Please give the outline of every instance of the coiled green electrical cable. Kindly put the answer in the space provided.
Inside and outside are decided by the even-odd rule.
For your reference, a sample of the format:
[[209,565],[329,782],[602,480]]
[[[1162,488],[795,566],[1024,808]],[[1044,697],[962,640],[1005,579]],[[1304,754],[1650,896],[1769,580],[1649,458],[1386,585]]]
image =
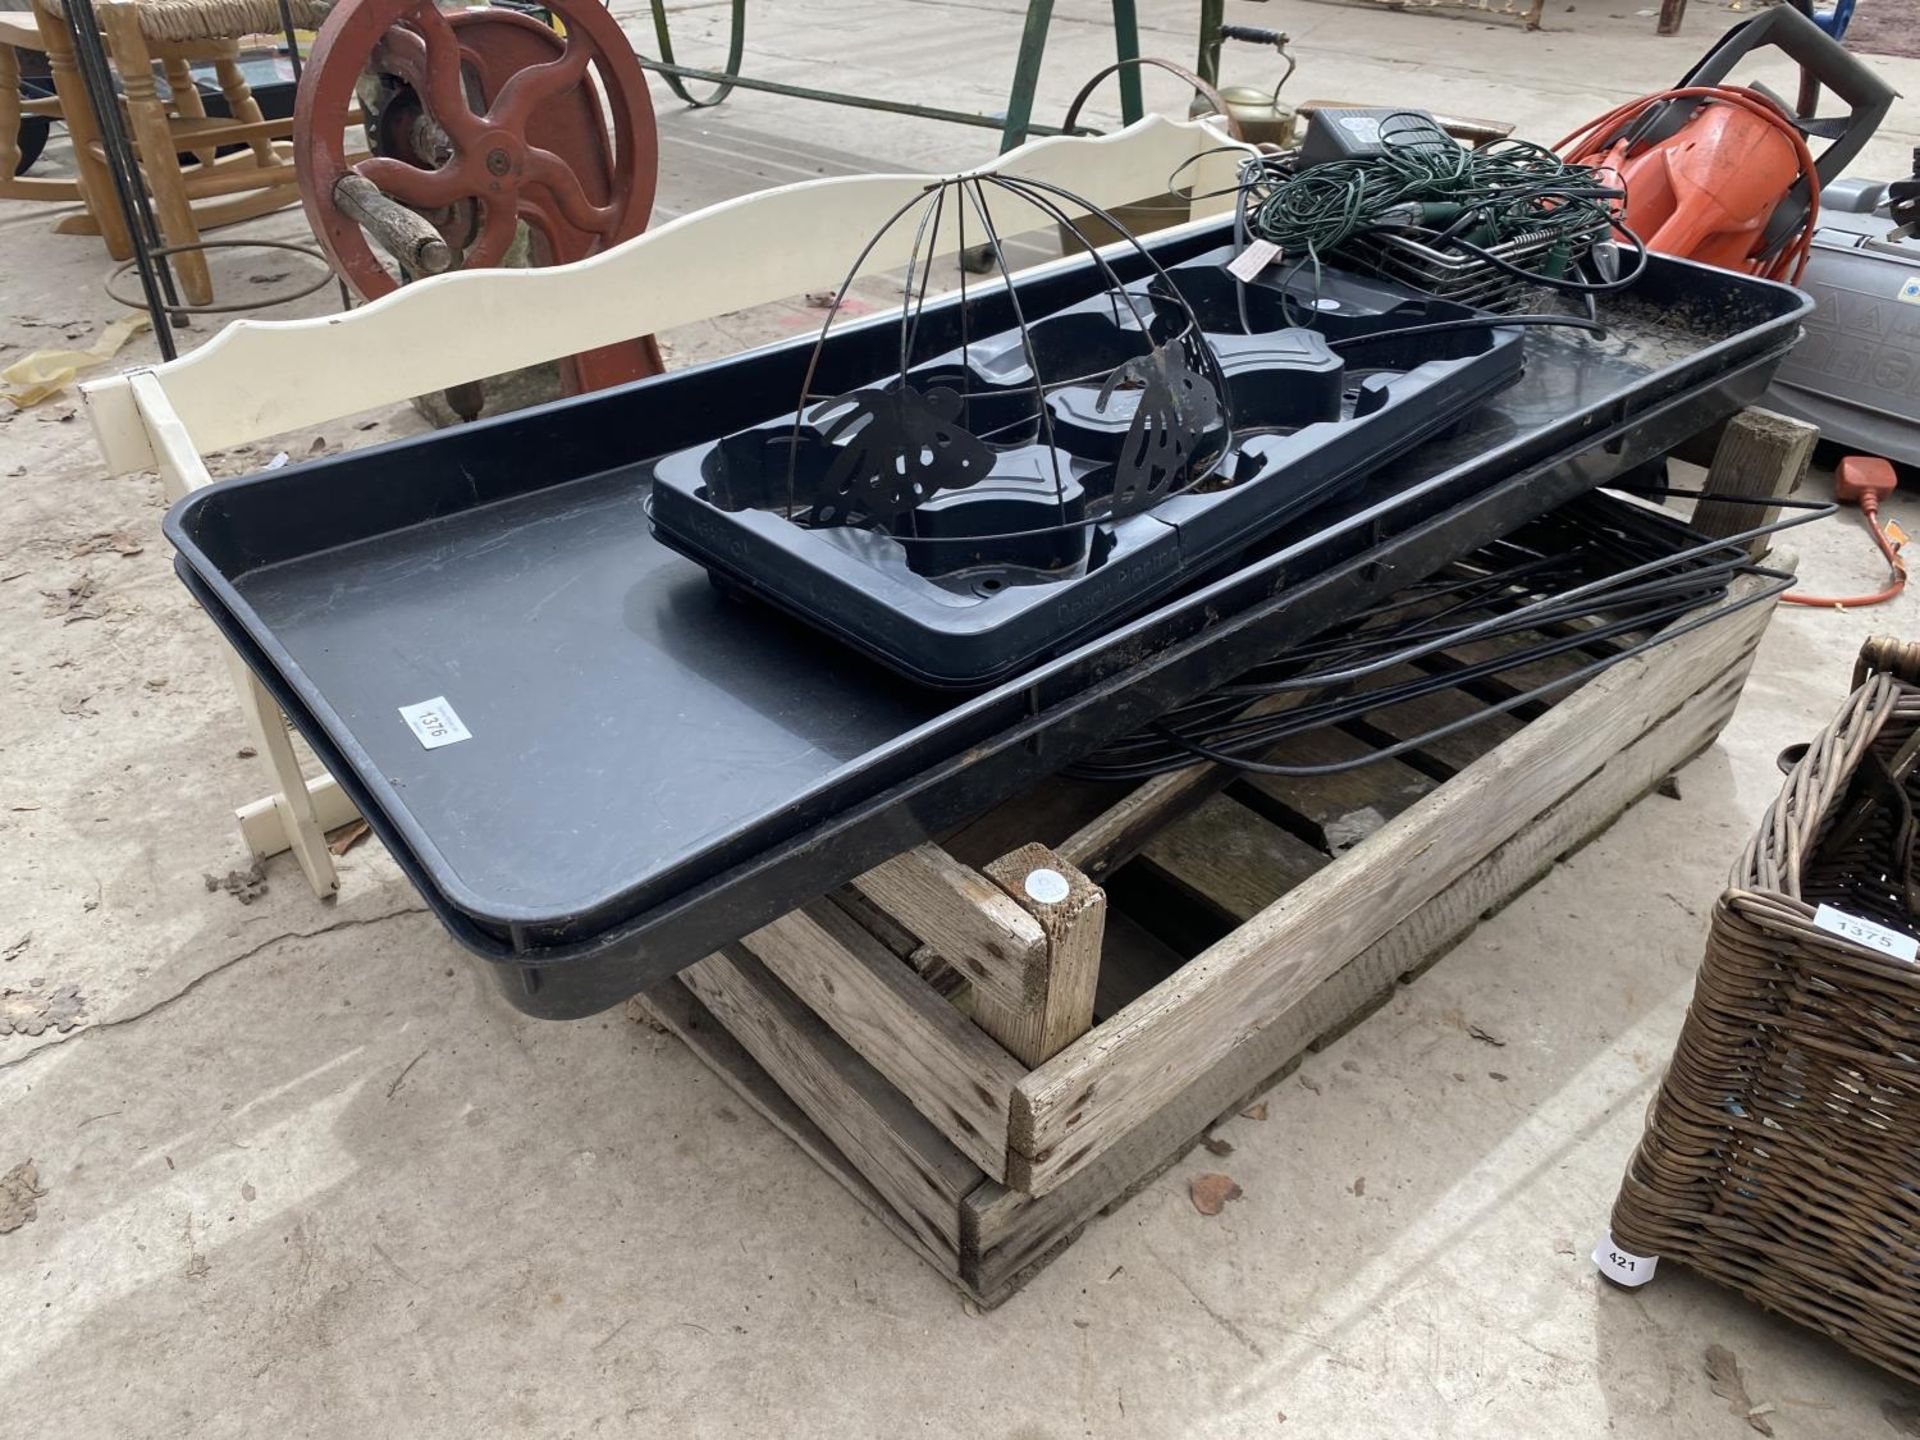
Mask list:
[[[1549,150],[1526,141],[1502,140],[1474,150],[1437,135],[1428,116],[1409,111],[1381,122],[1382,154],[1362,159],[1334,160],[1297,171],[1285,157],[1259,157],[1242,171],[1240,204],[1246,233],[1274,244],[1298,263],[1319,264],[1356,238],[1377,230],[1401,231],[1436,249],[1457,251],[1535,282],[1573,291],[1594,292],[1622,288],[1637,278],[1645,264],[1645,249],[1620,220],[1619,208],[1624,192],[1593,167],[1567,164]],[[1578,278],[1574,262],[1590,245],[1614,232],[1624,235],[1638,255],[1629,274],[1608,280]],[[1509,240],[1549,238],[1533,269],[1521,269],[1490,252]]]

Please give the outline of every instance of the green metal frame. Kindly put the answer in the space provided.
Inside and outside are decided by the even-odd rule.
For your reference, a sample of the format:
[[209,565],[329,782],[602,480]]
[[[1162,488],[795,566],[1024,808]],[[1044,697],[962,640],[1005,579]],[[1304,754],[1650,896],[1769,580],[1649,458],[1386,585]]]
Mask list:
[[1224,22],[1224,0],[1200,0],[1199,48],[1195,70],[1209,85],[1219,85],[1219,57],[1222,44],[1221,28]]
[[[1054,0],[1029,0],[1022,37],[1006,109],[1001,117],[745,77],[739,72],[743,62],[746,0],[731,0],[730,37],[724,71],[716,71],[681,65],[675,58],[665,0],[650,0],[660,58],[637,56],[642,67],[661,74],[674,94],[689,106],[704,107],[720,104],[735,87],[826,103],[1000,130],[1002,152],[1015,148],[1032,135],[1059,135],[1062,129],[1032,123],[1033,102],[1054,10]],[[1140,56],[1136,0],[1112,0],[1117,59],[1130,60]],[[1129,125],[1142,117],[1143,104],[1138,67],[1128,66],[1119,71],[1122,117]],[[716,88],[698,98],[685,84],[687,80],[709,82]],[[1203,12],[1219,10],[1222,0],[1203,0]]]

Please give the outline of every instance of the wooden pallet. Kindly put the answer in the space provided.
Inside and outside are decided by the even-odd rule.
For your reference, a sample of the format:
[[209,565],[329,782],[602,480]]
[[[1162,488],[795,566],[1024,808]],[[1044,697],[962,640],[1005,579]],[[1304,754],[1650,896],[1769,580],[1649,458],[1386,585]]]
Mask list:
[[[1326,777],[1271,779],[1200,765],[1130,787],[1052,779],[936,845],[923,845],[712,956],[636,1000],[942,1273],[982,1304],[996,1304],[1076,1236],[1086,1222],[1179,1159],[1215,1120],[1288,1072],[1305,1052],[1344,1032],[1714,739],[1734,709],[1772,605],[1758,603],[1615,666],[1550,705],[1535,702],[1394,758]],[[1593,658],[1577,652],[1500,677],[1287,741],[1269,758],[1301,766],[1339,760],[1511,696]],[[1812,430],[1753,414],[1730,425],[1710,487],[1755,497],[1786,492],[1804,467]],[[1753,509],[1722,505],[1695,518],[1725,535],[1756,523]],[[1471,646],[1424,662],[1439,669],[1482,657]],[[1737,580],[1728,607],[1767,582]]]

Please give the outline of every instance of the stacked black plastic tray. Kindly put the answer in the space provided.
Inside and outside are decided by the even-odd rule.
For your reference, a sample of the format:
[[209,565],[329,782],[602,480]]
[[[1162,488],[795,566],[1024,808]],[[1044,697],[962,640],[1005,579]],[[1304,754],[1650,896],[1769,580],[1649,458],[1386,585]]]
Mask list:
[[[166,521],[184,581],[290,715],[452,933],[487,961],[515,1005],[555,1019],[597,1011],[929,835],[936,835],[1258,660],[1638,464],[1757,398],[1797,333],[1806,298],[1787,288],[1658,257],[1632,292],[1601,304],[1607,339],[1529,331],[1524,375],[1455,426],[1125,619],[980,693],[954,697],[911,683],[810,626],[718,595],[701,569],[650,536],[645,503],[653,461],[763,422],[799,393],[809,340],[425,437],[225,482],[182,500]],[[887,371],[897,356],[895,329],[884,321],[837,330],[824,347],[816,388],[848,390]],[[1086,262],[1022,284],[1022,302],[1033,314],[1065,309],[1102,288]],[[428,748],[403,711],[438,700],[470,736]],[[1166,239],[1152,248],[1171,266],[1218,247],[1214,232]],[[973,334],[1011,323],[1005,296],[974,294]],[[953,306],[927,305],[928,344],[960,343]],[[1122,255],[1114,267],[1135,280],[1145,268]]]

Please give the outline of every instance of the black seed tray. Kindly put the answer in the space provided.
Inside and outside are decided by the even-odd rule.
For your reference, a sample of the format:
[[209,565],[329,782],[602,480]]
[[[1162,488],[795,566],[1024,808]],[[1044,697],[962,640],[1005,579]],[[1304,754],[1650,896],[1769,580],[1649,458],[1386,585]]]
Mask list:
[[[1100,519],[1138,391],[1102,396],[1101,379],[1126,360],[1147,355],[1156,279],[1134,282],[1135,308],[1105,294],[1030,321],[1025,337],[1016,330],[979,338],[908,371],[913,386],[954,396],[970,432],[1012,434],[986,480],[924,500],[897,526],[819,523],[794,498],[812,494],[834,454],[815,413],[790,414],[658,461],[650,512],[655,537],[703,565],[724,589],[764,600],[925,685],[980,688],[1099,632],[1296,518],[1442,429],[1459,426],[1483,400],[1518,379],[1525,347],[1518,329],[1473,329],[1396,338],[1396,330],[1473,315],[1472,310],[1334,272],[1294,279],[1290,301],[1273,277],[1248,288],[1244,316],[1221,249],[1170,269],[1229,382],[1234,441],[1211,481],[1124,517]],[[1037,412],[1034,368],[1047,392],[1047,426]]]
[[[328,767],[451,933],[485,961],[515,1006],[559,1019],[598,1011],[922,839],[943,833],[1092,750],[1490,540],[1629,470],[1761,396],[1810,302],[1784,287],[1657,255],[1631,293],[1601,301],[1607,341],[1529,331],[1525,374],[1468,419],[1271,535],[1241,559],[1079,646],[981,694],[959,697],[914,685],[804,624],[717,596],[702,569],[651,538],[644,508],[651,460],[755,425],[799,389],[812,338],[442,432],[225,481],[180,500],[165,520],[181,577]],[[884,319],[837,328],[823,352],[818,389],[843,394],[897,365],[898,325]],[[1084,260],[1023,281],[1022,302],[1034,314],[1063,310],[1103,288]],[[398,708],[443,697],[472,737],[426,750]],[[1223,230],[1150,240],[1166,265],[1216,249]],[[960,344],[953,312],[930,302],[921,322],[931,353]],[[1145,268],[1121,257],[1123,279]]]

